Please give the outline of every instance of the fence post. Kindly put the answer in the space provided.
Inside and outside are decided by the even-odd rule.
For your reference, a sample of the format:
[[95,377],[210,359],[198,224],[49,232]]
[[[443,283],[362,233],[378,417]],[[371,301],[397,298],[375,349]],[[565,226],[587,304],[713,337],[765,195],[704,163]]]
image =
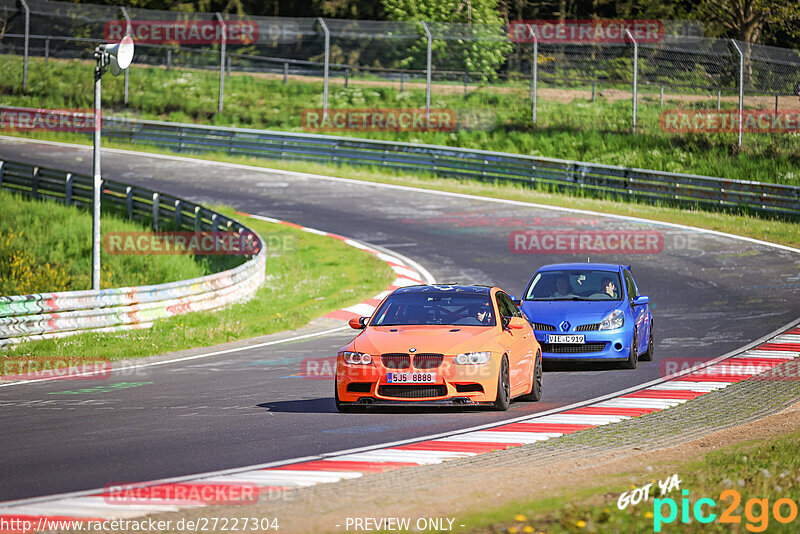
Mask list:
[[637,114],[638,78],[638,44],[631,34],[630,30],[626,30],[626,34],[633,44],[634,48],[633,82],[632,114],[632,133],[636,134]]
[[346,69],[345,70],[345,85],[344,83],[345,88],[348,88],[349,84],[349,79],[350,69],[348,68]]
[[126,190],[126,215],[128,219],[133,219],[133,187],[127,185]]
[[324,61],[324,72],[323,95],[323,119],[327,119],[328,97],[329,69],[330,51],[330,33],[328,28],[321,16],[318,20],[324,32],[324,54],[325,52]]
[[288,77],[288,66],[289,68],[288,62],[284,62],[283,77],[283,85],[285,86],[287,85]]
[[174,203],[175,211],[175,222],[178,228],[180,228],[182,223],[182,204],[181,200],[177,199]]
[[172,51],[173,50],[169,49],[167,51],[167,63],[166,68],[167,72],[169,72],[171,67],[172,59]]
[[220,33],[221,39],[221,47],[220,72],[219,95],[218,111],[220,114],[223,110],[224,100],[224,87],[225,69],[226,47],[226,24],[221,14],[217,11],[216,17],[222,28]]
[[29,39],[30,33],[30,10],[25,0],[19,0],[22,7],[25,13],[24,18],[24,47],[23,70],[23,89],[27,89],[28,71]]
[[65,180],[65,202],[66,206],[70,207],[72,203],[73,181],[73,177],[72,173],[66,173]]
[[660,108],[663,108],[664,92],[664,88],[663,84],[660,88]]
[[531,83],[532,114],[532,124],[536,124],[537,120],[537,108],[538,86],[538,39],[534,32],[532,32],[533,40],[532,74]]
[[157,191],[152,194],[152,207],[153,229],[154,231],[158,231],[159,225],[160,199],[160,195]]
[[778,110],[779,100],[779,96],[776,92],[775,99],[775,114],[777,114]]
[[232,59],[230,55],[228,55],[227,58],[227,74],[226,76],[229,80],[230,78],[232,66]]
[[[127,105],[129,100],[129,73],[130,69],[126,68],[124,71],[124,99],[123,101],[124,105]],[[126,36],[131,36],[132,30],[132,26],[130,18],[125,7],[121,5],[120,10],[124,17],[126,21]]]
[[721,88],[718,88],[717,103],[717,110],[720,110],[721,108]]
[[426,78],[426,121],[429,121],[430,115],[431,87],[432,63],[432,36],[427,24],[425,21],[421,21],[427,40]]
[[32,196],[34,199],[38,198],[39,176],[39,167],[34,167],[32,174]]
[[744,61],[744,56],[742,51],[737,42],[731,38],[731,42],[735,48],[739,55],[740,60],[739,79],[739,118],[738,141],[738,145],[740,148],[742,144],[743,128],[743,95]]
[[591,100],[594,104],[595,100],[595,93],[596,89],[595,84],[595,80],[592,80],[592,93]]
[[0,189],[2,188],[3,176],[3,171],[5,162],[4,161],[0,161]]
[[400,83],[400,93],[402,94],[404,91],[404,84],[405,72],[401,72]]
[[45,40],[45,63],[48,63],[49,57],[49,49],[50,39],[48,38],[46,39]]
[[200,232],[202,228],[202,217],[201,206],[195,206],[194,211],[194,232]]

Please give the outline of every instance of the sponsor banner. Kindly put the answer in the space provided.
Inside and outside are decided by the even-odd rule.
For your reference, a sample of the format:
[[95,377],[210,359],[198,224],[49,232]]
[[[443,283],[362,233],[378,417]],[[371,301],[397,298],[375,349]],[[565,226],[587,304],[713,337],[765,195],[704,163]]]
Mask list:
[[178,505],[197,504],[231,504],[238,505],[253,504],[258,501],[260,490],[256,483],[220,484],[183,483],[152,486],[142,486],[137,483],[118,482],[106,485],[103,495],[105,502],[109,504],[120,505],[174,504]]
[[[660,126],[663,131],[669,133],[739,133],[740,118],[738,109],[722,110],[696,110],[665,110],[660,113]],[[741,117],[742,131],[746,133],[795,133],[800,131],[800,109],[776,110],[765,110],[744,109]]]
[[326,114],[319,108],[317,109],[305,109],[301,111],[301,126],[305,131],[318,132],[344,131],[351,132],[450,132],[457,129],[457,122],[456,113],[451,109],[431,109],[428,115],[425,109],[396,108],[328,109]]
[[511,21],[509,25],[509,34],[512,42],[523,43],[532,43],[536,40],[541,44],[557,44],[616,43],[626,43],[630,41],[626,34],[628,30],[638,44],[663,42],[664,36],[664,26],[660,20],[620,20],[608,19],[606,20],[522,20]]
[[260,251],[261,243],[256,234],[251,232],[197,232],[181,231],[152,233],[148,232],[123,231],[119,232],[108,232],[103,237],[104,252],[113,255],[255,255]]
[[632,231],[624,230],[590,231],[525,230],[510,232],[508,243],[510,251],[515,254],[588,253],[599,254],[597,253],[654,254],[662,252],[664,244],[663,233],[656,231]]
[[91,133],[95,131],[95,119],[93,110],[71,109],[8,108],[0,107],[0,130],[21,131],[82,132]]
[[111,362],[106,358],[95,357],[87,358],[65,357],[46,357],[40,358],[22,357],[16,358],[11,357],[2,359],[2,375],[0,381],[32,380],[37,379],[94,380],[110,378],[112,367]]
[[[222,43],[224,38],[227,44],[239,44],[244,45],[251,44],[257,41],[259,36],[259,25],[253,21],[227,21],[223,24],[215,20],[132,20],[131,25],[131,36],[135,42],[147,44],[215,44]],[[114,20],[105,23],[103,30],[104,40],[112,42],[118,42],[126,35],[127,25],[126,21]]]

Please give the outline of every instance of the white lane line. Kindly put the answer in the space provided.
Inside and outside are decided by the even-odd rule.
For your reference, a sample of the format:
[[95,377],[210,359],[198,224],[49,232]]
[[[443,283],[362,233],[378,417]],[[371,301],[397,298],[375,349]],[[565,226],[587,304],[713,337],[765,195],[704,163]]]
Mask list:
[[406,277],[412,279],[416,279],[422,282],[419,278],[420,278],[418,273],[412,270],[405,267],[391,266],[394,272],[398,274]]
[[792,353],[791,351],[767,350],[750,350],[735,356],[732,358],[755,358],[778,359],[784,359],[788,360],[795,359],[800,353]]
[[615,408],[652,408],[663,409],[675,406],[685,402],[689,399],[662,399],[640,398],[618,398],[605,401],[594,405],[598,407]]
[[340,472],[332,471],[277,470],[255,470],[218,477],[204,478],[203,481],[208,483],[229,482],[255,484],[259,486],[309,486],[321,483],[334,482],[345,479],[352,479],[361,477],[363,473],[352,471],[344,471]]
[[537,432],[497,431],[484,430],[440,439],[436,441],[475,442],[500,443],[532,443],[545,440],[563,435],[562,433]]
[[420,464],[431,464],[440,463],[446,460],[476,456],[475,452],[445,451],[433,451],[401,450],[388,448],[367,452],[351,454],[337,457],[336,461],[399,462],[408,462]]
[[676,381],[674,382],[667,382],[653,386],[647,389],[667,391],[672,390],[682,390],[700,392],[708,392],[727,387],[733,383],[727,382],[710,382],[688,381]]
[[303,231],[314,234],[324,236],[328,236],[328,232],[326,232],[312,228],[308,227],[301,227],[300,229]]
[[[540,423],[563,424],[575,424],[596,425],[596,426],[619,422],[631,418],[630,416],[622,415],[579,414],[567,414],[554,414],[531,420],[531,422]],[[592,404],[587,407],[595,407],[600,406],[597,404]]]
[[343,307],[343,311],[347,311],[355,314],[359,316],[364,316],[368,317],[371,316],[376,307],[365,303],[360,303],[355,305],[344,308]]
[[800,335],[796,334],[783,334],[785,335],[780,335],[770,341],[770,343],[787,344],[800,344]]
[[381,252],[377,252],[376,256],[380,259],[386,262],[391,262],[398,263],[402,265],[403,265],[403,262],[397,258],[392,257],[387,254]]

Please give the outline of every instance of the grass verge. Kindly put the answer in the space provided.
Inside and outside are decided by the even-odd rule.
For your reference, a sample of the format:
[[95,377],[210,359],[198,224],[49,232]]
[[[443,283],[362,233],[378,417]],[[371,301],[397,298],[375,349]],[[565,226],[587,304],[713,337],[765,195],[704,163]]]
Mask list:
[[[541,87],[537,124],[532,126],[528,90],[524,82],[472,85],[465,95],[447,85],[434,85],[432,107],[452,109],[464,127],[454,132],[337,132],[342,135],[500,151],[659,170],[800,185],[800,134],[747,134],[742,150],[737,147],[737,134],[664,133],[661,128],[661,111],[672,108],[716,109],[716,94],[698,102],[685,101],[682,95],[667,95],[663,110],[657,93],[642,94],[638,109],[637,135],[631,134],[631,105],[629,99],[600,98],[595,102],[586,99],[586,91]],[[142,118],[215,125],[303,131],[302,110],[322,107],[322,81],[293,78],[284,86],[280,77],[260,74],[234,74],[225,84],[225,111],[216,114],[219,79],[216,71],[165,68],[134,65],[130,76],[129,105],[123,103],[123,78],[105,77],[102,96],[107,112]],[[0,94],[5,105],[45,108],[92,109],[92,62],[33,58],[29,62],[29,88],[22,91],[18,74],[22,68],[21,57],[0,55]],[[423,84],[409,84],[403,92],[395,82],[353,78],[346,88],[338,78],[331,81],[329,108],[425,108],[425,93]],[[735,104],[726,100],[723,108],[731,108]]]
[[[627,472],[588,488],[561,492],[544,499],[514,502],[499,508],[457,519],[455,523],[466,525],[459,531],[467,533],[487,532],[515,534],[519,533],[638,532],[797,532],[799,521],[797,508],[800,498],[800,460],[796,453],[800,432],[793,432],[777,438],[740,443],[707,454],[700,460],[686,462]],[[617,503],[621,495],[652,482],[651,499],[619,510]],[[657,481],[653,477],[653,472],[679,474],[680,487],[661,495]],[[696,504],[702,498],[711,499],[717,504],[712,508],[707,501],[699,508],[705,517],[716,514],[714,521],[704,524],[693,517]],[[670,522],[670,504],[656,502],[653,498],[673,499],[677,514]],[[793,517],[791,521],[781,522],[776,519],[775,504],[780,499],[787,499],[779,505],[779,514],[785,519]],[[722,514],[727,509],[734,523],[722,521]],[[684,508],[691,522],[685,525],[682,520]],[[741,497],[737,502],[733,490]]]
[[[91,289],[91,255],[92,217],[88,211],[62,205],[53,201],[32,200],[24,196],[0,189],[0,295],[11,295]],[[104,252],[101,256],[101,287],[106,288],[166,283],[205,275],[227,267],[214,257],[206,257],[195,261],[191,256],[167,255],[111,255]],[[146,232],[150,229],[140,223],[128,220],[111,213],[104,213],[100,219],[103,232]],[[225,258],[222,263],[231,263],[234,258]]]
[[[78,357],[87,359],[116,360],[148,356],[172,351],[212,345],[298,328],[313,319],[336,309],[359,302],[384,290],[394,278],[394,274],[388,266],[370,254],[325,236],[320,236],[282,225],[247,219],[246,225],[259,233],[271,246],[266,269],[267,281],[251,300],[213,313],[196,312],[159,321],[150,329],[117,334],[85,333],[60,339],[51,339],[21,344],[4,352],[3,359],[26,357]],[[218,211],[234,218],[239,218],[231,208],[214,207]]]

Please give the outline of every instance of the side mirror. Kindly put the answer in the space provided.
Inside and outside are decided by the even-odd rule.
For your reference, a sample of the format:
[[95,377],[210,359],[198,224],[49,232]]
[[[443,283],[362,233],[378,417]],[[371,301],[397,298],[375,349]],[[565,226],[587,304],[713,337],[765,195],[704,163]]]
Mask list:
[[357,317],[351,318],[348,322],[349,326],[354,329],[363,329],[366,327],[366,323],[368,319],[367,317]]
[[521,299],[519,299],[514,296],[510,296],[511,299],[513,304],[518,307],[521,305]]
[[510,329],[523,329],[528,323],[524,318],[518,317],[512,317],[508,318],[507,327]]
[[647,296],[639,296],[639,297],[635,299],[632,303],[633,306],[637,306],[642,305],[649,304],[649,297]]

